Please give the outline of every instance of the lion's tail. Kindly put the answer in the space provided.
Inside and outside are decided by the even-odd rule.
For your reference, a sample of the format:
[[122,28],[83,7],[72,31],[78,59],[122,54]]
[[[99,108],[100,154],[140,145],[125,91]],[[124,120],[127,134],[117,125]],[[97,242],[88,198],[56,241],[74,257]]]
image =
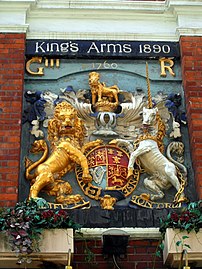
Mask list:
[[184,149],[184,146],[182,142],[178,142],[174,141],[170,143],[167,148],[166,154],[169,160],[175,164],[180,170],[180,171],[183,175],[186,180],[187,176],[187,168],[181,163],[173,159],[172,155],[171,157],[171,152],[176,152],[177,154],[179,148],[180,150],[181,148],[180,153],[181,156],[184,152],[183,147]]
[[[46,142],[44,140],[43,142],[44,148],[42,148],[43,152],[43,154],[39,160],[35,162],[32,161],[26,157],[25,160],[25,169],[26,167],[25,175],[26,179],[31,180],[32,180],[36,177],[35,173],[31,174],[31,171],[34,169],[40,164],[46,160],[48,153],[48,146]],[[40,140],[37,142],[40,143]]]

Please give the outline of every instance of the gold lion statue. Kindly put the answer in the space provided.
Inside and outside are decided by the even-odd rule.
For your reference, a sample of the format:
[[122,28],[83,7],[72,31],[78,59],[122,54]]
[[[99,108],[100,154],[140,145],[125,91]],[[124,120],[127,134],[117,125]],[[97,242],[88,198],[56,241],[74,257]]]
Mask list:
[[101,83],[99,79],[100,79],[100,74],[96,72],[92,71],[94,72],[89,73],[89,83],[91,91],[92,97],[92,103],[93,107],[97,103],[102,102],[106,100],[110,103],[115,104],[113,105],[118,106],[119,101],[118,98],[119,89],[117,85],[115,85],[108,87],[104,84],[106,83]]
[[[78,117],[76,109],[73,106],[66,102],[61,102],[56,106],[53,119],[50,120],[48,126],[48,137],[51,147],[51,152],[48,158],[47,143],[43,140],[34,141],[35,152],[44,151],[44,153],[40,160],[26,167],[26,178],[30,180],[32,185],[30,189],[30,193],[29,198],[37,198],[40,191],[44,188],[50,188],[66,173],[74,169],[76,164],[80,165],[82,170],[82,178],[84,182],[90,182],[92,178],[89,172],[87,160],[84,152],[87,148],[94,147],[100,144],[101,140],[92,141],[84,145],[85,129],[83,121]],[[35,171],[31,175],[31,170]]]

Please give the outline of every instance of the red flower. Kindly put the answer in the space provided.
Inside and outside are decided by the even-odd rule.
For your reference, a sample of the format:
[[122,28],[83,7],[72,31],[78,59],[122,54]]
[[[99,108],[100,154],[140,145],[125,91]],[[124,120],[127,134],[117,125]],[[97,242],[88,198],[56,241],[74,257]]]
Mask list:
[[171,214],[171,219],[176,222],[178,222],[179,218],[178,214],[174,212],[174,213]]
[[47,218],[49,218],[53,216],[54,214],[54,212],[50,210],[46,211],[43,211],[42,213],[42,217],[46,219]]
[[67,212],[66,211],[61,209],[60,211],[59,209],[58,215],[62,217],[66,217],[67,216]]

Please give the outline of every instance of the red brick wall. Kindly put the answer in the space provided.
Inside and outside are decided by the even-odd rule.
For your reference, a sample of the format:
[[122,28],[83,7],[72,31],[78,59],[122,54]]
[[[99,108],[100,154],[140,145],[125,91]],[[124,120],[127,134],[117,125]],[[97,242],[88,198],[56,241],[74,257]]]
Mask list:
[[20,137],[21,129],[22,107],[22,96],[24,81],[24,64],[25,42],[25,34],[6,34],[0,33],[0,206],[12,206],[17,202],[18,196],[18,180],[19,174],[20,152]]
[[[164,264],[163,266],[162,258],[158,258],[155,256],[156,248],[158,244],[158,240],[129,240],[127,248],[127,255],[124,257],[117,257],[116,260],[117,264],[120,268],[127,269],[146,269],[144,268],[150,269],[154,268],[159,269],[163,269],[167,268]],[[73,261],[73,269],[112,269],[119,268],[114,265],[113,257],[104,257],[102,253],[102,240],[75,240],[75,249]],[[92,252],[92,256],[89,255],[90,252]],[[91,257],[90,261],[88,259]]]
[[182,69],[183,83],[185,94],[185,101],[187,109],[188,125],[189,128],[190,144],[193,166],[195,174],[195,179],[196,189],[198,194],[198,198],[202,200],[202,37],[181,37],[180,43],[181,49],[181,57]]

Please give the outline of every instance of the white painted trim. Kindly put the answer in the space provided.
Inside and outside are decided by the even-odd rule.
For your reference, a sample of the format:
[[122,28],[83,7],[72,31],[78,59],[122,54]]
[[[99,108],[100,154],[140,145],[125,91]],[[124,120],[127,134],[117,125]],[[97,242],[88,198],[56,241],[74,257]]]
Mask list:
[[69,33],[61,32],[28,32],[27,35],[27,39],[55,39],[82,40],[117,40],[122,41],[120,40],[135,41],[170,41],[177,42],[179,39],[179,37],[175,35],[169,35],[169,38],[168,36],[164,34],[160,34],[156,33],[152,35],[151,39],[151,34],[135,33],[134,34],[130,33],[108,33],[102,32],[104,33],[88,32],[79,32],[75,33],[73,32]]
[[165,3],[163,2],[149,1],[148,2],[142,1],[133,1],[127,0],[129,1],[119,0],[101,0],[103,1],[97,0],[76,0],[72,1],[60,0],[55,1],[49,0],[38,0],[37,6],[41,8],[52,8],[59,9],[63,8],[76,9],[102,9],[100,10],[106,9],[119,10],[117,9],[124,10],[137,10],[138,12],[147,11],[153,13],[154,11],[157,12],[163,12],[165,8]]
[[202,36],[202,28],[197,28],[191,27],[193,28],[186,28],[180,27],[176,29],[176,32],[178,36],[178,40],[180,37],[181,36]]
[[4,25],[0,24],[0,32],[3,33],[26,33],[29,26],[29,25],[26,24],[22,25]]
[[29,8],[31,4],[36,3],[36,0],[1,0],[0,3],[0,11],[5,10],[11,10],[9,11],[18,10],[23,10]]
[[115,229],[119,232],[117,232],[118,235],[120,230],[127,233],[130,237],[130,239],[138,240],[149,239],[155,239],[157,240],[161,238],[161,233],[159,232],[159,228],[86,228],[82,228],[81,230],[82,236],[77,234],[75,234],[75,238],[82,239],[82,238],[95,239],[102,239],[102,237],[103,233],[107,231],[108,232],[113,229],[113,235],[114,233],[115,235],[114,230]]

